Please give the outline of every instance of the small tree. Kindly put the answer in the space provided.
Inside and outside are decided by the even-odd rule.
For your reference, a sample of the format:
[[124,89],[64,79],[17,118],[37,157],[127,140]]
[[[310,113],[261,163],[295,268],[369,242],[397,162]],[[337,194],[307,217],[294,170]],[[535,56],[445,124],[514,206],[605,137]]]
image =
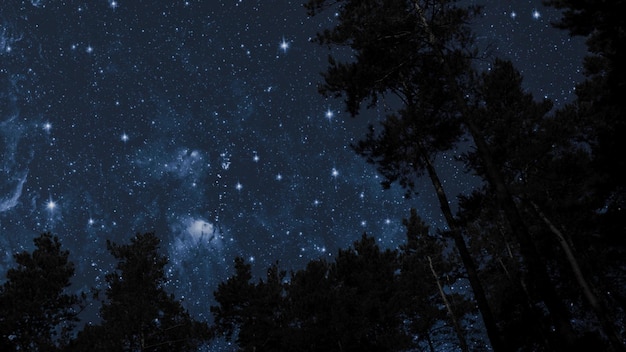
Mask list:
[[36,249],[31,253],[25,251],[13,255],[18,267],[7,270],[7,280],[0,288],[0,351],[53,351],[62,350],[69,341],[69,335],[78,320],[77,316],[84,298],[74,294],[68,294],[67,289],[70,285],[70,279],[74,273],[74,264],[68,260],[69,252],[62,250],[59,238],[49,233],[44,233],[34,239]]
[[169,260],[158,253],[160,240],[152,233],[136,234],[128,245],[120,245],[107,241],[107,248],[118,261],[115,271],[106,275],[106,299],[100,310],[102,321],[100,325],[86,326],[79,336],[72,349],[84,351],[195,351],[201,343],[209,338],[207,326],[193,319],[176,299],[165,291],[164,285],[166,281],[164,268]]

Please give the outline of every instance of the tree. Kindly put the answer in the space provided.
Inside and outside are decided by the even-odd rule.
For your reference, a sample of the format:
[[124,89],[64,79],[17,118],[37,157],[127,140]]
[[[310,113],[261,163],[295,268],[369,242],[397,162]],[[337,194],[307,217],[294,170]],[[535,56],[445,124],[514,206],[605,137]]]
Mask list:
[[7,280],[0,288],[0,346],[3,351],[60,351],[68,344],[71,331],[78,320],[77,316],[82,307],[83,297],[67,293],[71,278],[74,274],[74,264],[68,259],[69,252],[61,249],[59,238],[49,233],[43,233],[34,239],[35,249],[31,254],[25,251],[13,255],[18,267],[7,270]]
[[[581,293],[591,310],[615,345],[620,344],[606,309],[601,301],[591,280],[589,271],[584,274],[579,254],[575,251],[572,239],[579,232],[571,225],[578,224],[580,228],[589,228],[585,224],[592,216],[594,206],[589,207],[588,182],[596,178],[590,164],[590,158],[584,147],[576,143],[577,119],[567,119],[563,113],[548,117],[551,105],[548,101],[534,102],[532,96],[521,89],[521,76],[508,61],[496,60],[491,70],[483,74],[478,82],[480,102],[475,103],[474,122],[482,130],[490,149],[498,152],[494,154],[494,161],[503,174],[511,192],[519,201],[527,223],[532,225],[533,238],[542,238],[537,243],[542,256],[546,257],[553,273],[559,271],[561,295],[566,283],[563,277],[571,276],[575,284],[570,288]],[[480,173],[481,169],[474,153],[469,152],[466,159],[469,167]],[[566,231],[562,228],[563,223],[568,224],[571,229]],[[563,253],[555,254],[554,247],[561,248]]]
[[215,318],[215,331],[229,339],[234,339],[242,351],[398,351],[412,346],[411,338],[404,329],[403,312],[407,308],[400,299],[409,295],[399,295],[396,271],[398,267],[397,252],[389,250],[381,251],[372,237],[364,236],[350,248],[339,251],[335,262],[331,263],[320,259],[309,262],[305,268],[291,273],[289,278],[274,265],[270,268],[266,279],[253,284],[249,265],[240,258],[235,259],[235,275],[219,285],[214,297],[219,304],[211,308]]
[[[453,216],[445,190],[433,164],[436,154],[451,149],[462,134],[462,109],[456,98],[457,92],[450,87],[450,79],[467,81],[471,75],[472,39],[466,23],[480,10],[476,7],[462,8],[451,6],[455,1],[444,1],[427,2],[426,9],[417,2],[393,1],[382,4],[374,1],[341,1],[338,27],[317,34],[317,42],[326,45],[350,46],[356,53],[354,62],[342,63],[330,57],[328,70],[323,74],[325,82],[320,89],[321,94],[340,96],[345,95],[346,108],[353,116],[357,114],[363,101],[369,101],[368,106],[374,106],[379,98],[391,93],[402,101],[404,107],[395,114],[390,114],[382,124],[380,133],[372,125],[366,138],[355,145],[355,150],[378,168],[385,179],[383,186],[387,188],[397,180],[407,191],[407,196],[415,191],[415,179],[426,172],[432,182],[442,210],[463,263],[492,344],[496,351],[502,350],[498,329],[476,270],[476,265],[469,254],[462,232]],[[305,5],[312,16],[327,5],[327,1],[311,1]],[[446,66],[445,75],[440,71]]]
[[[375,1],[335,1],[311,0],[306,5],[312,15],[332,4],[339,4],[337,26],[318,34],[317,42],[330,46],[347,46],[354,50],[354,61],[338,62],[331,57],[328,70],[323,74],[325,83],[320,88],[321,93],[345,98],[347,110],[356,116],[362,102],[368,101],[370,107],[387,94],[396,94],[403,104],[396,119],[387,118],[380,133],[370,132],[364,144],[359,144],[357,150],[378,166],[388,182],[398,181],[404,187],[410,188],[414,183],[410,181],[421,175],[421,167],[425,167],[434,184],[443,212],[454,235],[484,320],[487,333],[495,350],[510,349],[499,340],[501,335],[480,286],[480,281],[472,276],[472,265],[463,252],[464,243],[454,234],[457,227],[445,209],[448,203],[429,168],[429,156],[444,149],[433,149],[441,135],[425,115],[439,122],[450,122],[473,142],[480,171],[488,185],[504,221],[505,230],[510,233],[518,244],[523,264],[520,274],[521,282],[534,302],[533,306],[547,308],[546,321],[540,323],[556,341],[552,346],[555,350],[574,347],[576,338],[565,303],[559,297],[554,283],[549,275],[546,259],[541,256],[517,203],[495,158],[495,154],[473,113],[473,103],[481,100],[476,89],[476,73],[472,66],[472,59],[476,56],[471,33],[467,24],[476,12],[476,8],[460,8],[453,5],[457,2],[447,0],[425,1],[393,1],[392,5]],[[444,109],[431,109],[441,105]]]
[[626,132],[626,122],[623,117],[626,111],[626,104],[623,98],[626,94],[626,50],[623,44],[626,40],[626,21],[620,14],[626,10],[626,0],[602,1],[543,0],[548,5],[563,10],[562,18],[552,24],[556,27],[569,31],[570,35],[585,37],[588,50],[588,54],[583,63],[587,80],[578,85],[576,90],[577,100],[569,107],[575,109],[584,123],[579,134],[591,148],[594,156],[594,167],[605,176],[595,184],[596,189],[602,195],[607,211],[612,217],[607,217],[602,221],[618,220],[619,226],[618,232],[624,233],[623,211],[626,200],[626,163],[621,152],[626,149],[626,142],[623,137]]
[[167,293],[164,287],[166,280],[164,269],[168,259],[158,253],[160,241],[153,232],[135,235],[127,245],[120,245],[107,241],[107,249],[118,261],[115,271],[107,274],[105,279],[107,283],[106,298],[100,310],[102,321],[99,325],[87,325],[79,334],[77,340],[72,346],[73,350],[106,351],[195,351],[201,343],[209,339],[208,330],[205,324],[194,320],[173,295]]
[[[402,301],[406,302],[406,318],[410,330],[419,341],[426,342],[431,352],[436,350],[433,330],[441,325],[440,321],[451,325],[457,337],[462,351],[469,351],[467,340],[468,329],[464,329],[461,325],[461,318],[472,311],[466,298],[458,294],[445,293],[441,278],[446,277],[446,281],[454,283],[459,277],[458,271],[449,257],[455,257],[450,255],[444,255],[446,247],[442,237],[431,234],[429,228],[418,215],[415,209],[411,209],[409,218],[402,221],[406,229],[407,242],[399,247],[400,251],[399,256],[400,264],[399,291],[403,296]],[[445,309],[442,309],[442,302]]]
[[[428,230],[413,210],[410,219],[406,221],[408,243],[400,250],[382,250],[377,246],[374,238],[364,235],[349,248],[340,250],[332,263],[322,259],[311,260],[304,269],[293,271],[288,275],[275,264],[268,269],[266,278],[254,281],[251,272],[251,265],[240,258],[235,259],[235,273],[218,287],[214,294],[217,305],[211,307],[214,317],[214,331],[237,344],[241,351],[400,351],[430,345],[432,351],[438,343],[447,343],[454,340],[450,326],[470,312],[462,297],[445,293],[441,278],[445,274],[453,275],[451,267],[440,252],[445,248],[434,238],[428,235]],[[458,322],[455,329],[463,347],[466,333]],[[442,308],[445,301],[448,309]]]
[[[327,45],[350,46],[355,52],[355,61],[341,64],[331,58],[328,70],[323,74],[325,82],[319,90],[325,95],[346,96],[346,107],[354,116],[358,113],[361,102],[367,100],[374,106],[379,98],[391,93],[399,97],[403,104],[398,117],[391,114],[383,124],[383,131],[376,135],[372,127],[366,139],[357,145],[357,151],[365,156],[369,162],[374,163],[386,178],[385,185],[396,181],[413,192],[414,181],[425,169],[433,182],[436,193],[467,272],[489,336],[494,350],[504,350],[498,328],[475,270],[476,266],[467,252],[462,233],[449,210],[449,203],[431,162],[434,154],[451,148],[458,137],[464,132],[473,139],[486,172],[487,180],[497,191],[497,200],[505,213],[511,230],[522,244],[525,259],[530,263],[530,277],[526,281],[540,281],[542,285],[532,286],[544,291],[540,296],[555,297],[545,271],[537,261],[537,256],[521,219],[480,132],[474,124],[468,110],[467,97],[474,94],[471,85],[474,74],[471,63],[476,54],[472,48],[472,35],[467,24],[479,11],[477,7],[459,8],[454,6],[455,1],[394,1],[395,7],[373,1],[341,1],[337,27],[318,34],[317,42]],[[325,1],[309,1],[307,7],[312,15],[329,4]],[[545,299],[551,312],[560,312],[554,299]],[[567,320],[562,316],[558,321],[565,321],[565,326],[559,325],[560,330],[566,330]]]
[[586,157],[590,159],[588,170],[592,171],[592,177],[587,178],[579,188],[586,190],[587,211],[593,216],[586,216],[587,221],[584,233],[578,244],[581,248],[586,248],[589,254],[591,270],[604,278],[602,292],[612,292],[613,298],[623,305],[626,300],[626,283],[623,273],[626,238],[625,206],[626,200],[626,167],[622,152],[626,147],[626,141],[623,137],[626,133],[626,102],[623,98],[626,94],[626,52],[623,43],[626,39],[624,18],[620,15],[626,8],[626,1],[592,1],[546,0],[546,4],[562,10],[562,17],[553,24],[558,28],[566,30],[573,36],[585,37],[588,51],[583,63],[586,80],[576,86],[576,100],[558,112],[566,118],[576,119],[578,126],[575,136],[577,142],[583,145],[587,151]]
[[235,261],[235,274],[226,281],[219,284],[214,296],[219,305],[210,307],[214,317],[214,324],[213,328],[217,334],[224,336],[229,340],[235,339],[241,351],[264,351],[269,350],[276,351],[285,350],[285,338],[289,333],[289,326],[285,324],[285,311],[283,303],[284,290],[283,281],[286,273],[278,270],[277,265],[274,265],[268,269],[266,281],[259,280],[257,284],[250,283],[252,277],[250,264],[244,262],[243,258],[237,257]]

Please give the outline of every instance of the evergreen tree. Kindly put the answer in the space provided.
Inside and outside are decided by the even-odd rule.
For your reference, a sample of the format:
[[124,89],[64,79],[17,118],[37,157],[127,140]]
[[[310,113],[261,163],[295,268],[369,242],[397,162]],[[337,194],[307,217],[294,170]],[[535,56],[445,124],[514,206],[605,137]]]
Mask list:
[[7,280],[0,288],[0,351],[62,351],[69,341],[71,331],[78,320],[77,316],[84,298],[67,292],[70,285],[70,280],[74,273],[74,265],[68,258],[70,253],[61,249],[59,238],[49,233],[44,233],[34,239],[35,250],[31,253],[25,251],[13,255],[18,267],[7,270]]
[[[581,253],[575,250],[577,244],[581,244],[580,237],[589,237],[589,221],[593,218],[594,200],[589,195],[589,181],[595,178],[588,153],[582,145],[576,143],[577,119],[567,119],[566,113],[546,116],[552,105],[548,101],[534,102],[532,96],[521,89],[521,75],[515,70],[510,62],[496,60],[491,71],[483,74],[477,84],[480,100],[473,111],[475,122],[483,132],[490,148],[495,151],[493,160],[501,171],[512,193],[518,199],[526,221],[530,228],[539,252],[544,258],[559,286],[561,298],[586,301],[576,309],[593,315],[616,345],[618,340],[605,305],[593,282],[591,272],[581,259]],[[468,166],[480,173],[481,169],[475,153],[467,153]]]
[[588,53],[583,63],[587,79],[576,87],[577,100],[565,109],[569,117],[575,117],[579,127],[577,138],[589,148],[593,157],[592,167],[598,176],[588,180],[598,198],[598,208],[602,209],[601,223],[603,235],[615,245],[624,247],[626,240],[626,226],[624,220],[626,197],[626,162],[622,152],[626,149],[626,141],[623,137],[626,133],[626,102],[624,98],[626,91],[626,49],[623,44],[626,40],[626,20],[622,14],[626,9],[626,1],[622,0],[608,1],[574,0],[543,0],[550,6],[563,10],[563,17],[553,24],[558,28],[565,29],[573,36],[585,36]]
[[[472,37],[466,23],[480,11],[478,7],[460,8],[454,6],[455,1],[442,0],[423,4],[417,1],[394,1],[382,3],[374,1],[340,1],[339,23],[335,28],[318,33],[317,40],[320,44],[351,47],[356,53],[354,62],[338,62],[331,57],[329,69],[323,74],[325,82],[319,91],[325,95],[345,96],[346,108],[353,116],[357,114],[363,101],[369,101],[368,106],[374,106],[379,98],[391,94],[399,98],[404,105],[397,113],[388,115],[381,125],[382,132],[371,126],[367,137],[354,146],[356,151],[376,166],[385,178],[384,188],[396,181],[410,194],[416,191],[415,180],[426,173],[432,182],[442,210],[463,263],[493,347],[497,351],[502,349],[498,329],[477,273],[476,266],[468,251],[462,232],[453,216],[445,190],[432,162],[437,154],[451,149],[462,134],[464,106],[459,104],[458,98],[462,82],[469,82],[472,74],[471,61],[475,54],[471,49]],[[309,1],[306,5],[311,16],[329,4],[324,1]]]
[[[462,351],[469,351],[467,336],[471,329],[462,326],[461,322],[465,316],[474,311],[466,297],[457,293],[451,294],[444,291],[442,282],[444,277],[446,282],[454,284],[460,277],[458,270],[453,264],[455,256],[450,254],[446,255],[446,246],[442,236],[436,236],[430,233],[429,228],[418,215],[415,209],[411,209],[409,218],[402,220],[407,232],[407,243],[400,246],[399,258],[400,262],[399,292],[405,305],[406,321],[409,329],[419,342],[427,345],[431,352],[438,350],[437,346],[438,339],[434,329],[441,330],[441,322],[452,328],[457,337],[458,343]],[[444,335],[443,342],[451,343],[450,335],[449,331]]]
[[79,334],[77,339],[73,345],[72,350],[83,351],[195,351],[201,343],[209,339],[208,330],[204,323],[194,320],[173,295],[167,293],[164,287],[166,280],[164,269],[168,259],[159,253],[159,240],[154,233],[137,234],[132,238],[130,244],[120,245],[107,241],[107,248],[118,261],[115,271],[106,275],[106,298],[100,310],[102,321],[99,325],[87,325]]
[[[253,280],[250,265],[240,258],[235,258],[235,274],[220,284],[214,294],[217,304],[210,308],[214,315],[214,332],[236,342],[241,351],[397,351],[454,341],[450,327],[454,319],[461,320],[469,310],[461,296],[445,294],[440,278],[451,273],[451,268],[445,264],[438,242],[415,229],[417,215],[413,212],[407,231],[410,243],[402,251],[382,250],[377,246],[374,238],[364,235],[349,248],[340,250],[334,263],[319,259],[310,261],[304,269],[293,272],[288,276],[275,265],[270,267],[265,279]],[[417,242],[432,244],[427,247],[416,248]],[[465,340],[465,331],[459,328],[459,337]],[[450,309],[441,308],[445,301]],[[434,333],[437,329],[445,333]],[[438,275],[432,274],[438,269]]]
[[[336,26],[318,34],[317,42],[330,46],[347,46],[354,50],[354,60],[345,62],[338,62],[332,58],[320,90],[323,94],[345,97],[347,109],[354,115],[358,113],[361,103],[368,101],[370,107],[387,94],[396,94],[403,105],[397,114],[389,116],[382,124],[382,133],[370,132],[365,141],[357,145],[357,150],[377,166],[389,182],[398,181],[403,187],[411,188],[424,167],[433,181],[441,206],[466,269],[494,350],[511,350],[503,341],[480,281],[475,275],[470,254],[464,252],[463,234],[447,210],[448,202],[430,167],[430,156],[445,149],[435,149],[445,145],[437,143],[443,135],[436,126],[448,122],[454,127],[451,131],[460,129],[463,135],[471,137],[476,153],[475,169],[485,180],[501,215],[503,228],[518,243],[521,262],[520,284],[528,290],[528,296],[533,300],[532,307],[544,307],[548,313],[537,325],[543,326],[553,342],[550,348],[556,350],[566,350],[574,347],[577,336],[574,331],[566,304],[558,294],[556,286],[550,275],[548,261],[538,250],[538,245],[523,216],[523,210],[506,180],[506,173],[498,159],[498,151],[493,149],[480,121],[474,113],[474,104],[485,99],[476,88],[476,73],[472,67],[473,47],[472,35],[467,25],[476,9],[455,7],[455,1],[442,0],[432,1],[409,0],[380,3],[376,1],[337,1],[311,0],[306,5],[312,15],[332,5],[338,5]],[[540,319],[544,314],[531,314]],[[488,116],[498,121],[499,116]]]
[[252,283],[251,266],[238,256],[235,260],[235,274],[226,281],[219,284],[214,296],[219,305],[210,307],[214,317],[214,330],[220,335],[225,336],[227,340],[235,339],[241,351],[274,351],[289,350],[284,347],[289,328],[284,322],[286,312],[283,304],[284,288],[283,280],[286,273],[278,270],[277,265],[274,265],[268,269],[266,281],[260,280],[257,284]]

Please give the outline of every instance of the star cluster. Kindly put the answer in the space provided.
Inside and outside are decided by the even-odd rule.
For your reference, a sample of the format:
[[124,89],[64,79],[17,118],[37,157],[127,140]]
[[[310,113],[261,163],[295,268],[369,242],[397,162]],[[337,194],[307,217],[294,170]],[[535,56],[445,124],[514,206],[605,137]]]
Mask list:
[[[77,265],[77,287],[102,286],[103,276],[112,266],[104,241],[124,242],[137,232],[155,231],[163,241],[163,249],[169,256],[170,287],[194,314],[208,318],[208,304],[216,284],[230,275],[234,255],[251,259],[259,272],[278,259],[283,267],[296,268],[313,258],[331,256],[366,232],[376,237],[382,246],[394,247],[405,239],[401,222],[412,206],[436,228],[442,224],[428,181],[419,196],[406,201],[400,188],[383,191],[376,170],[353,152],[349,145],[364,135],[367,124],[380,118],[385,111],[369,111],[354,120],[344,113],[341,101],[321,97],[315,88],[326,65],[327,49],[309,42],[314,33],[335,21],[333,12],[310,19],[298,1],[172,1],[168,2],[108,1],[11,1],[0,10],[0,214],[1,272],[11,265],[11,252],[30,247],[33,236],[47,230],[59,235]],[[514,9],[493,0],[477,25],[480,43],[495,47],[496,55],[510,58],[520,67],[533,94],[563,103],[571,98],[583,47],[549,26],[551,14],[533,1]],[[438,161],[453,194],[469,190],[473,181],[465,178],[459,165],[450,157]]]

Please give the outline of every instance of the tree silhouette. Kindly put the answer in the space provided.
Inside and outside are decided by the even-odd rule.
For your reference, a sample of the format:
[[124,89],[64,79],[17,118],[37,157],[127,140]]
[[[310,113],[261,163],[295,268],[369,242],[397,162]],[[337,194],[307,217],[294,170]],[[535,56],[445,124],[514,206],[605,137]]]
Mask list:
[[[334,262],[318,259],[310,261],[305,268],[288,274],[278,269],[278,263],[268,269],[266,278],[254,281],[251,272],[251,265],[240,258],[235,258],[235,274],[219,285],[214,294],[217,305],[211,307],[214,317],[214,329],[216,333],[236,342],[241,351],[399,351],[431,345],[433,350],[438,343],[453,341],[455,332],[464,346],[466,333],[458,323],[456,329],[449,329],[455,320],[461,320],[470,310],[462,297],[445,293],[441,278],[446,274],[454,275],[442,252],[444,248],[434,237],[427,235],[428,227],[419,227],[421,219],[412,211],[410,220],[406,221],[408,244],[399,251],[379,248],[374,238],[364,235],[349,248],[339,250]],[[442,308],[445,302],[448,308]]]
[[[382,3],[374,1],[341,1],[337,26],[318,34],[316,41],[324,45],[349,46],[356,52],[354,61],[340,63],[331,57],[328,70],[323,74],[325,83],[319,89],[324,95],[345,96],[346,109],[354,116],[358,114],[362,103],[368,100],[368,107],[376,104],[379,98],[391,94],[399,98],[403,105],[397,114],[389,114],[381,124],[381,132],[372,125],[365,139],[355,145],[355,150],[373,164],[384,177],[383,186],[387,188],[397,180],[409,195],[415,191],[415,179],[426,173],[431,180],[441,208],[463,263],[494,350],[502,350],[499,332],[476,270],[476,265],[470,255],[462,233],[454,218],[447,195],[433,163],[437,154],[451,149],[462,134],[464,105],[458,103],[461,81],[469,82],[472,74],[471,63],[474,54],[471,50],[472,38],[466,23],[479,12],[477,7],[461,8],[453,6],[454,1],[443,0],[422,4],[418,2],[394,1]],[[325,1],[310,1],[305,5],[312,16],[330,4]]]
[[[594,158],[593,167],[605,177],[595,181],[594,186],[603,199],[609,215],[604,218],[604,222],[617,220],[618,232],[624,233],[624,207],[626,200],[626,162],[621,151],[626,150],[626,142],[623,137],[626,132],[626,122],[623,117],[626,112],[626,103],[623,98],[626,94],[626,49],[623,44],[626,40],[626,33],[622,29],[626,27],[626,21],[621,14],[626,10],[626,2],[622,0],[605,2],[599,1],[543,0],[548,5],[563,10],[562,17],[553,24],[558,28],[565,29],[573,36],[582,36],[586,38],[588,53],[583,63],[587,79],[576,87],[577,101],[570,105],[576,112],[581,123],[580,136],[593,152]],[[622,235],[619,240],[623,246],[624,240]]]
[[74,264],[68,260],[69,252],[62,250],[59,238],[49,233],[44,233],[34,239],[35,250],[31,253],[25,251],[13,255],[18,267],[7,270],[7,280],[0,288],[0,350],[5,351],[60,351],[68,344],[71,332],[77,321],[77,317],[84,297],[67,293],[71,278],[74,273]]
[[164,287],[166,280],[164,269],[168,259],[159,253],[159,240],[153,232],[134,235],[129,244],[123,245],[107,242],[107,249],[118,261],[115,271],[106,275],[106,298],[100,310],[102,321],[99,325],[86,325],[71,348],[78,351],[195,351],[201,343],[209,338],[207,326],[193,319],[174,296],[167,293]]
[[[598,178],[591,167],[591,159],[584,146],[575,143],[578,119],[566,119],[572,116],[562,113],[552,116],[546,116],[551,107],[550,101],[535,102],[530,94],[524,92],[521,86],[521,76],[508,61],[496,60],[491,70],[481,76],[477,85],[481,101],[475,105],[474,120],[486,137],[488,145],[494,151],[494,161],[501,170],[512,194],[517,198],[533,237],[540,253],[558,278],[562,300],[565,292],[573,299],[585,299],[585,304],[578,306],[577,310],[590,311],[600,323],[606,335],[612,339],[614,345],[618,345],[619,338],[612,325],[607,308],[600,298],[599,291],[592,280],[591,271],[585,268],[580,251],[575,250],[574,239],[579,236],[588,237],[589,221],[597,205],[589,193],[588,181]],[[481,169],[475,153],[466,153],[468,166],[480,173]],[[562,224],[568,224],[569,229]],[[553,249],[560,248],[560,252]]]
[[[449,211],[447,197],[432,167],[433,155],[454,145],[455,136],[470,136],[473,146],[471,170],[482,176],[491,196],[486,198],[496,203],[499,228],[511,235],[509,241],[514,241],[519,254],[515,280],[533,302],[525,308],[536,310],[530,316],[540,320],[532,325],[542,327],[554,350],[566,350],[574,347],[578,337],[572,325],[571,312],[558,292],[559,285],[550,272],[553,257],[541,252],[541,237],[537,238],[531,227],[536,219],[548,220],[533,213],[532,221],[528,221],[529,207],[522,199],[510,180],[511,171],[504,159],[518,158],[521,163],[524,150],[509,149],[523,137],[533,136],[533,129],[522,125],[522,133],[513,130],[513,126],[539,118],[551,107],[549,103],[529,104],[532,99],[511,89],[520,81],[513,74],[509,83],[503,75],[488,83],[472,66],[472,60],[475,56],[471,32],[467,25],[476,9],[455,7],[456,1],[443,0],[429,1],[395,1],[382,3],[375,1],[335,1],[311,0],[306,5],[311,15],[337,4],[337,25],[318,34],[316,41],[322,45],[351,47],[354,57],[342,63],[331,57],[319,92],[328,96],[344,97],[347,110],[355,116],[365,101],[369,108],[388,95],[396,95],[402,104],[397,112],[386,117],[378,132],[373,126],[364,140],[357,144],[355,149],[377,167],[386,179],[384,187],[395,181],[412,193],[416,178],[426,172],[433,182],[442,210],[462,259],[485,323],[487,333],[495,350],[510,350],[500,333],[480,281],[474,273],[472,256],[465,251],[465,237],[470,229],[461,229]],[[489,85],[503,89],[502,101],[489,100],[496,96],[485,96],[490,93],[480,87]],[[500,112],[508,115],[476,113],[487,103],[501,106]],[[511,128],[512,135],[494,142],[493,128]],[[507,98],[516,99],[517,108],[528,103],[517,116],[511,114],[516,108],[507,103]],[[531,146],[542,148],[547,144]],[[567,253],[567,259],[575,258]]]
[[[458,294],[450,294],[444,291],[442,281],[445,276],[447,281],[453,282],[459,278],[458,270],[449,257],[456,258],[452,255],[445,255],[446,247],[443,236],[436,236],[430,233],[429,228],[419,216],[415,209],[411,209],[409,218],[402,221],[406,229],[407,242],[399,247],[400,272],[399,283],[399,293],[405,296],[402,300],[406,306],[406,319],[409,329],[419,341],[425,342],[431,352],[436,350],[435,328],[441,328],[441,321],[451,326],[457,337],[459,345],[462,351],[470,351],[467,341],[467,335],[470,329],[461,326],[461,319],[473,310],[466,298]],[[445,336],[443,341],[451,343],[449,336]]]

